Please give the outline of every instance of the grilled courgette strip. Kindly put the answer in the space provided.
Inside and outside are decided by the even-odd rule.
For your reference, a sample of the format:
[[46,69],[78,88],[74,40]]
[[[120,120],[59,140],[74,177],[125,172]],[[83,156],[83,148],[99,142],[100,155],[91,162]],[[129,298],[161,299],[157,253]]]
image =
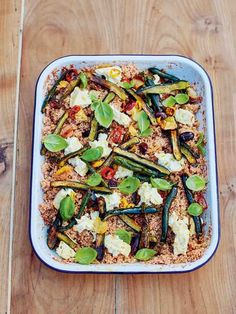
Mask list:
[[64,180],[66,181],[52,181],[51,184],[52,187],[65,187],[75,189],[87,190],[91,190],[97,192],[106,194],[110,194],[113,192],[109,188],[96,186],[88,186],[78,181],[70,181]]

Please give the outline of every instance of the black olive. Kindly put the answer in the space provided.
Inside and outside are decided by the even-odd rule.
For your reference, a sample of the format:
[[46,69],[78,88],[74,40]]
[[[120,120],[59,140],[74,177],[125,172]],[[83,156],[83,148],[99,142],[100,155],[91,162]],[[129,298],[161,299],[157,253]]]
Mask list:
[[167,117],[166,113],[162,112],[156,112],[155,115],[156,119],[157,118],[161,117],[163,119],[167,118]]
[[194,133],[192,132],[185,132],[181,134],[180,135],[179,137],[180,141],[185,142],[192,140],[194,137]]
[[88,137],[90,133],[90,130],[87,130],[83,132],[82,135],[84,137]]
[[117,185],[117,181],[114,179],[110,179],[108,183],[109,187],[116,187]]

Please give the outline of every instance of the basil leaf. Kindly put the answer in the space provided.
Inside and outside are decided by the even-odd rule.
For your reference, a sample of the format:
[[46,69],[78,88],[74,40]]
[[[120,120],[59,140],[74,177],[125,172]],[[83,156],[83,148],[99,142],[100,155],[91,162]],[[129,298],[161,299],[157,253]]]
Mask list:
[[136,259],[144,261],[150,260],[153,256],[157,254],[157,252],[155,250],[151,249],[144,248],[139,250],[138,250],[135,256]]
[[97,255],[97,251],[95,249],[88,247],[85,247],[78,249],[75,256],[75,261],[81,264],[86,265],[90,264],[96,259]]
[[128,244],[130,244],[131,243],[132,233],[122,229],[118,229],[120,230],[116,230],[115,233],[121,240]]
[[120,82],[120,86],[126,89],[130,89],[130,88],[134,87],[135,84],[133,80],[129,83],[130,82]]
[[48,151],[53,152],[58,152],[66,148],[68,145],[67,141],[62,137],[58,135],[54,134],[48,134],[43,141],[44,145]]
[[132,177],[128,177],[122,181],[118,186],[118,190],[119,189],[121,193],[126,194],[131,194],[133,193],[139,188],[140,184],[140,180],[138,178]]
[[80,81],[81,79],[82,87],[82,88],[86,88],[88,83],[88,81],[87,77],[84,72],[81,72],[79,75]]
[[150,125],[150,121],[147,115],[144,111],[141,111],[137,118],[138,126],[141,133],[148,129]]
[[204,133],[202,132],[200,132],[198,142],[197,140],[196,146],[199,150],[202,155],[205,156],[206,154],[206,149],[204,145]]
[[192,175],[191,177],[190,175],[186,181],[186,184],[187,188],[193,191],[200,191],[204,189],[205,187],[206,182],[205,179],[197,175]]
[[151,183],[153,187],[158,189],[159,190],[163,191],[167,191],[171,189],[174,184],[169,182],[168,181],[164,179],[154,178],[151,177]]
[[165,99],[162,103],[163,106],[168,107],[172,107],[174,106],[176,102],[175,98],[176,97],[170,96],[169,97]]
[[141,133],[140,132],[140,136],[145,137],[147,137],[151,135],[152,134],[152,130],[150,127],[144,131]]
[[97,173],[93,173],[86,181],[86,183],[90,186],[97,186],[101,183],[102,179],[101,175]]
[[188,102],[189,101],[189,97],[188,95],[183,93],[180,93],[176,95],[175,98],[176,102],[179,104],[184,104]]
[[112,108],[108,104],[104,102],[100,102],[96,107],[95,110],[95,117],[99,124],[104,127],[107,128],[109,127],[113,119],[113,115],[114,116]]
[[60,215],[63,220],[63,221],[67,221],[73,217],[75,210],[75,206],[74,202],[70,196],[68,194],[65,198],[64,197],[60,203],[60,205],[59,209]]
[[193,216],[200,216],[203,212],[203,207],[198,203],[194,203],[196,202],[192,203],[191,203],[188,208],[187,210],[190,215]]
[[101,158],[101,157],[103,153],[103,148],[101,146],[97,146],[99,147],[87,149],[81,156],[81,160],[82,159],[86,161],[95,161]]

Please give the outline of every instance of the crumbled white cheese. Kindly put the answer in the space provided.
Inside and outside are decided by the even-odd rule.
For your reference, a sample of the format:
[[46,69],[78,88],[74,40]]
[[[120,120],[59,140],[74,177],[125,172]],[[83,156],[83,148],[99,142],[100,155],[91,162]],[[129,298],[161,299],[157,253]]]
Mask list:
[[71,93],[70,98],[70,107],[74,107],[74,106],[78,105],[82,108],[86,108],[87,107],[92,103],[91,99],[89,95],[89,91],[86,89],[81,90],[79,87],[75,87],[74,91]]
[[125,168],[121,166],[118,166],[118,168],[116,172],[114,177],[115,179],[119,179],[124,178],[129,176],[133,176],[133,171]]
[[194,114],[188,110],[182,109],[177,109],[175,113],[175,117],[176,121],[189,126],[192,126],[194,122]]
[[115,257],[116,257],[120,254],[126,256],[127,258],[131,251],[131,246],[122,240],[116,235],[106,235],[104,240],[104,244],[108,251],[110,253]]
[[130,117],[124,113],[123,113],[117,109],[118,108],[114,105],[112,104],[110,105],[113,110],[113,120],[117,122],[117,123],[126,127],[128,127],[132,121]]
[[181,220],[176,213],[177,212],[174,212],[170,215],[169,220],[169,225],[174,233],[175,233],[175,238],[173,246],[174,248],[174,255],[185,254],[186,254],[189,240],[190,232],[188,228],[188,219],[189,218],[185,217]]
[[53,204],[56,209],[59,209],[60,207],[60,202],[68,195],[72,197],[72,196],[75,192],[71,189],[67,188],[68,189],[61,189],[56,195],[53,201]]
[[81,219],[76,219],[77,223],[74,227],[75,230],[80,233],[84,231],[85,230],[87,230],[91,232],[93,236],[93,239],[95,242],[96,238],[96,233],[94,229],[94,223],[97,217],[99,217],[99,213],[100,212],[96,211],[89,214],[87,213],[80,218]]
[[104,133],[100,133],[98,137],[98,140],[92,141],[94,142],[89,142],[89,146],[90,144],[91,148],[94,148],[99,147],[99,146],[103,148],[103,152],[102,157],[108,157],[112,150],[108,145],[108,143],[107,139],[108,135]]
[[75,255],[76,254],[74,250],[68,245],[65,242],[61,241],[60,241],[59,245],[56,250],[57,253],[61,258],[66,259],[73,258]]
[[66,139],[66,141],[68,145],[65,149],[64,152],[66,156],[68,154],[74,152],[82,148],[83,146],[80,142],[77,137],[70,137]]
[[167,168],[169,171],[174,172],[180,171],[183,169],[184,165],[185,162],[183,158],[182,159],[178,161],[174,158],[173,154],[167,153],[155,153],[155,155],[158,159],[158,163],[163,166]]
[[122,77],[121,72],[122,71],[120,67],[118,66],[111,66],[113,67],[98,68],[95,70],[96,74],[105,76],[107,80],[113,83],[117,83],[120,82]]
[[160,78],[158,74],[155,74],[153,75],[154,79],[154,83],[155,85],[160,84]]
[[106,195],[96,194],[97,198],[98,197],[102,196],[105,200],[106,206],[106,210],[109,211],[115,209],[113,208],[118,208],[121,200],[121,195],[117,192],[115,192],[109,195]]
[[161,196],[158,192],[157,189],[152,187],[150,183],[144,182],[141,186],[138,191],[138,195],[140,195],[140,202],[141,204],[144,203],[148,206],[152,205],[159,205],[163,203],[163,200]]
[[73,166],[75,171],[81,176],[85,176],[88,171],[88,167],[86,163],[83,161],[77,156],[68,160],[68,163]]

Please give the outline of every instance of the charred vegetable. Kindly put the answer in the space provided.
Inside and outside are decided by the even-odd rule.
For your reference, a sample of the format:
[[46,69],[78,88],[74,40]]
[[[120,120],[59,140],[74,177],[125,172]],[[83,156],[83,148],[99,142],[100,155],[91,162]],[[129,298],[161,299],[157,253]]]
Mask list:
[[101,196],[97,198],[98,206],[99,214],[101,218],[103,218],[105,214],[106,208],[106,204],[104,198]]
[[173,116],[169,116],[163,119],[160,117],[157,119],[158,123],[163,130],[173,130],[177,129],[177,124],[175,118]]
[[[162,112],[160,98],[159,94],[150,94],[151,104],[152,102],[153,107],[155,112]],[[147,78],[146,81],[146,86],[155,86],[155,84],[153,80],[149,78]]]
[[170,93],[175,90],[182,90],[188,88],[190,85],[190,83],[186,81],[180,81],[170,84],[162,84],[149,87],[142,88],[138,93],[151,94],[161,94]]
[[112,92],[108,93],[108,95],[104,98],[103,102],[109,103],[115,98],[116,94]]
[[[188,178],[188,176],[186,175],[182,175],[181,177],[185,193],[187,199],[189,204],[195,203],[195,200],[191,192],[187,187],[186,182]],[[201,220],[199,216],[192,216],[192,217],[194,221],[196,234],[199,236],[201,233],[202,235],[202,227]]]
[[102,86],[103,87],[108,89],[112,92],[114,93],[123,100],[123,101],[127,99],[127,96],[124,90],[115,84],[113,83],[96,76],[91,76],[90,80],[95,83]]
[[77,215],[77,219],[81,218],[82,215],[92,195],[92,192],[91,191],[87,191],[87,192],[84,196],[81,203],[79,211]]
[[57,125],[56,128],[53,133],[55,134],[59,134],[64,124],[68,117],[68,112],[66,111],[61,117],[59,120]]
[[136,224],[135,220],[126,215],[120,215],[119,218],[128,226],[134,230],[134,231],[139,232],[141,231],[141,227],[137,222]]
[[50,249],[54,249],[58,241],[57,236],[57,232],[58,228],[60,228],[62,222],[60,216],[58,215],[54,221],[52,225],[48,231],[47,242],[47,244]]
[[162,173],[167,175],[170,174],[170,171],[164,167],[153,162],[140,157],[133,153],[131,153],[127,151],[125,151],[117,147],[113,149],[114,152],[121,156],[126,157],[134,161],[147,167],[158,171]]
[[176,160],[181,160],[182,156],[180,149],[179,140],[177,132],[177,130],[173,130],[169,131],[171,132],[171,142],[172,146],[173,154]]
[[121,145],[120,147],[123,149],[127,149],[133,146],[134,145],[139,143],[140,141],[138,137],[134,137],[132,138],[126,142]]
[[103,259],[104,255],[104,234],[97,234],[96,241],[96,246],[95,248],[97,252],[97,260],[100,261]]
[[182,153],[191,165],[192,164],[196,164],[197,162],[196,158],[199,158],[199,155],[194,152],[193,151],[186,143],[181,143],[180,149]]
[[91,123],[91,127],[89,135],[89,141],[93,141],[95,140],[97,136],[98,124],[97,120],[94,118]]
[[101,193],[107,194],[111,194],[113,192],[109,188],[96,186],[88,186],[78,181],[52,181],[51,184],[52,187],[65,187],[74,189],[89,190],[95,191]]
[[73,217],[68,225],[59,227],[58,230],[59,232],[63,232],[70,229],[75,225],[77,224],[77,222],[75,218]]
[[180,134],[179,137],[180,141],[182,142],[186,142],[192,140],[194,137],[194,133],[192,132],[184,132]]
[[84,147],[74,152],[68,154],[63,157],[59,160],[59,166],[61,167],[65,165],[68,160],[77,156],[79,156],[83,154],[83,152],[87,150],[87,146],[84,146]]
[[73,249],[76,249],[77,248],[77,244],[66,235],[60,232],[57,232],[57,238],[61,241],[65,242],[68,245]]
[[160,211],[153,207],[141,208],[143,207],[134,207],[132,208],[120,208],[115,210],[111,210],[106,213],[105,219],[106,219],[112,216],[116,216],[123,215],[123,214],[127,215],[148,214],[153,214],[158,212]]
[[160,77],[171,81],[173,82],[177,82],[181,80],[177,77],[173,75],[171,75],[162,71],[159,69],[155,67],[153,67],[148,69],[151,73],[159,75]]
[[135,234],[133,237],[132,237],[130,245],[131,245],[131,254],[134,255],[135,255],[139,248],[140,238],[141,237],[140,233]]
[[161,242],[166,242],[168,228],[169,212],[170,207],[172,202],[176,196],[177,194],[177,187],[173,186],[171,190],[166,199],[162,212],[162,227]]

